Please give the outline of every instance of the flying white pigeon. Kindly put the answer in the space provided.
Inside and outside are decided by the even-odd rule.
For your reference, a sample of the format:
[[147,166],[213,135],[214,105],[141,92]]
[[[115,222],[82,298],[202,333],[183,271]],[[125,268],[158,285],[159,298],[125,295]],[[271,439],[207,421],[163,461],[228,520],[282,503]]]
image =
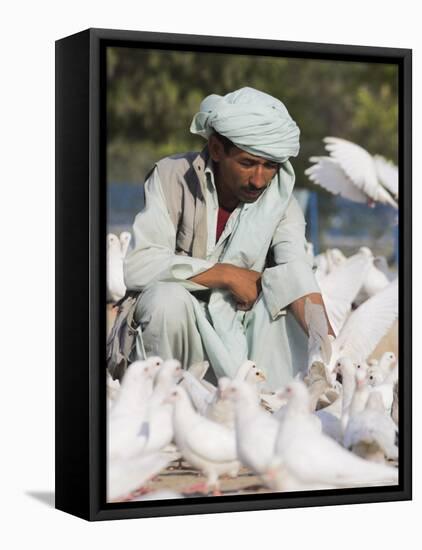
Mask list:
[[352,304],[357,296],[365,281],[371,265],[371,259],[362,253],[359,253],[346,259],[341,266],[331,272],[319,282],[319,284],[328,316],[334,332],[338,335],[352,309]]
[[379,342],[391,327],[398,316],[398,280],[394,279],[388,286],[366,301],[354,311],[350,315],[346,321],[337,337],[332,343],[332,354],[330,364],[328,367],[331,373],[336,361],[339,357],[344,356],[351,358],[351,360],[357,363],[364,363],[374,350]]
[[393,183],[386,176],[388,163],[384,165],[378,158],[377,160],[359,145],[346,140],[334,137],[327,137],[323,140],[330,156],[311,157],[310,161],[315,163],[304,172],[310,180],[334,194],[339,194],[345,198],[357,202],[381,203],[390,205],[397,209],[397,203],[392,197],[387,189],[387,185],[396,190]]
[[398,473],[396,469],[385,465],[377,464],[364,460],[346,450],[332,439],[316,429],[310,410],[309,397],[305,384],[299,381],[293,381],[286,386],[285,392],[288,402],[284,422],[281,423],[276,443],[277,460],[269,469],[267,476],[272,479],[277,490],[284,490],[301,489],[305,487],[324,488],[389,485],[398,483]]
[[124,282],[123,267],[123,259],[120,242],[116,235],[111,233],[107,235],[107,300],[109,301],[116,302],[122,298],[126,292],[126,287]]
[[173,404],[173,425],[176,444],[183,457],[193,466],[203,472],[208,479],[202,490],[208,492],[209,489],[214,488],[214,494],[220,494],[219,487],[219,476],[224,474],[237,475],[240,465],[236,451],[236,442],[234,432],[222,425],[207,419],[195,411],[186,391],[179,385],[170,392],[167,401]]

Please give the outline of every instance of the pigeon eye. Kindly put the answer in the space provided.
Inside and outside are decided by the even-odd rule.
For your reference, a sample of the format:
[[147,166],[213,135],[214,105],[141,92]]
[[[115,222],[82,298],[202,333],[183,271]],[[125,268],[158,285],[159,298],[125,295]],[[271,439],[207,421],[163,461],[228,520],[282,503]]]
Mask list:
[[357,367],[359,370],[361,367],[361,365],[358,364]]

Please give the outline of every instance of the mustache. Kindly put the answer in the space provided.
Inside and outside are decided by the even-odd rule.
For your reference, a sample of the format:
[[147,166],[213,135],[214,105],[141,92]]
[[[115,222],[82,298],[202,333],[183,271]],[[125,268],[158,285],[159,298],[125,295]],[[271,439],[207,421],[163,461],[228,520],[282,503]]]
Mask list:
[[250,185],[248,185],[245,189],[247,190],[245,191],[258,192],[262,192],[269,186],[267,185],[263,187],[259,188],[258,188],[254,186]]

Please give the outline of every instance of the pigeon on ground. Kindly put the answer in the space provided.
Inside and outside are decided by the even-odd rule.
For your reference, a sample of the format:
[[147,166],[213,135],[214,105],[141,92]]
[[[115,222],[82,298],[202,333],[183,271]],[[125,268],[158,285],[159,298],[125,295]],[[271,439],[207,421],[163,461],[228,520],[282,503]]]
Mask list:
[[368,486],[374,486],[398,483],[398,473],[396,469],[385,465],[376,464],[362,459],[352,454],[330,438],[316,429],[310,410],[309,397],[306,387],[302,381],[293,381],[285,387],[285,394],[288,400],[284,422],[281,423],[276,443],[276,457],[272,465],[267,472],[267,478],[272,480],[273,486],[276,490],[284,490],[301,489],[305,487],[322,488]]
[[[218,381],[218,391],[216,400],[208,407],[206,414],[207,418],[208,418],[222,424],[231,429],[234,429],[235,425],[235,412],[233,403],[225,397],[225,389],[227,388],[231,381],[228,377],[221,377]],[[251,388],[258,399],[258,385],[266,380],[264,372],[259,369],[251,369],[246,375],[244,383],[251,387]]]
[[352,414],[348,423],[344,436],[344,446],[359,456],[377,462],[384,462],[385,458],[393,460],[398,460],[398,449],[395,443],[397,427],[391,417],[385,413],[384,406],[381,394],[377,392],[370,393],[364,410],[356,414]]
[[279,422],[269,413],[262,409],[257,395],[253,388],[245,382],[237,381],[233,381],[228,383],[224,390],[224,394],[234,406],[235,416],[235,425],[237,452],[242,463],[259,475],[264,474],[268,468],[273,458],[276,437],[279,429]]
[[155,357],[142,361],[135,361],[128,368],[123,376],[119,393],[109,413],[108,424],[108,434],[107,443],[109,460],[135,457],[143,452],[149,435],[149,428],[146,419],[148,403],[153,391],[153,381],[162,363],[161,359]]
[[145,447],[144,452],[153,452],[162,450],[171,443],[173,436],[172,409],[171,405],[163,402],[172,388],[182,376],[183,371],[179,361],[175,360],[166,360],[157,373],[153,392],[149,400],[145,420],[148,424],[148,436]]
[[190,464],[204,473],[207,478],[206,484],[200,487],[205,492],[212,488],[215,494],[220,494],[219,487],[219,476],[224,474],[237,475],[240,465],[237,455],[235,435],[233,431],[222,425],[208,419],[196,412],[184,388],[179,385],[170,392],[167,401],[173,404],[173,425],[176,444],[182,455]]
[[166,467],[172,461],[172,457],[163,453],[152,453],[154,454],[141,455],[123,459],[108,460],[107,465],[107,502],[117,502],[127,500],[135,500],[134,496],[130,493],[145,485],[144,484]]

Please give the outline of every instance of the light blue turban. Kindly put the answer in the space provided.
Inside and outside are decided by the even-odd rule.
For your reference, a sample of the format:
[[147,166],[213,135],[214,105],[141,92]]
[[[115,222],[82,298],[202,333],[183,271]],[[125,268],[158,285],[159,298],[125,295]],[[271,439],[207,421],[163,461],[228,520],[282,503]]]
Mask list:
[[245,87],[224,96],[213,94],[206,97],[200,105],[200,111],[194,117],[191,124],[190,131],[207,139],[215,131],[229,139],[239,148],[251,154],[280,163],[286,162],[290,156],[297,156],[299,149],[299,140],[300,130],[281,101],[265,93],[249,87]]

